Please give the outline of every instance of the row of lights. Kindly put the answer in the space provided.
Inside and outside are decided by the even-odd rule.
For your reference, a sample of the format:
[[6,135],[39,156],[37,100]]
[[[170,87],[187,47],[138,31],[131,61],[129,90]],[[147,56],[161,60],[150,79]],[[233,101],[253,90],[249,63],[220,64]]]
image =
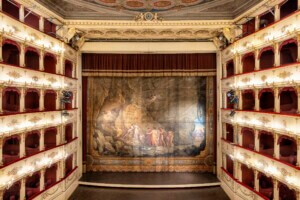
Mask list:
[[286,175],[281,172],[280,171],[276,166],[269,164],[263,162],[263,161],[254,158],[248,159],[250,158],[245,158],[245,156],[241,153],[239,151],[235,150],[236,151],[232,154],[229,154],[232,160],[236,160],[260,171],[270,176],[276,177],[282,180],[285,180],[288,184],[292,186],[300,189],[300,181],[299,177],[294,176],[290,175]]
[[25,165],[20,168],[14,175],[9,175],[7,174],[0,176],[0,188],[6,187],[7,189],[13,185],[13,183],[22,178],[42,169],[42,168],[49,167],[53,164],[65,159],[70,155],[64,150],[61,151],[56,153],[56,155],[52,158],[48,157],[44,157],[38,160],[33,164]]
[[236,54],[240,54],[245,51],[248,50],[259,47],[265,43],[268,43],[273,42],[287,35],[291,35],[291,34],[299,32],[300,28],[300,24],[297,24],[297,22],[292,23],[294,24],[287,25],[282,28],[279,30],[272,30],[268,33],[265,33],[265,36],[260,40],[255,38],[250,42],[248,42],[244,45],[240,45],[232,49],[231,48],[231,53]]
[[[2,124],[0,132],[0,136],[2,137],[5,135],[7,135],[13,132],[28,131],[29,131],[33,129],[38,129],[38,128],[54,126],[58,126],[67,122],[70,118],[70,116],[63,116],[59,117],[56,117],[51,120],[52,119],[45,119],[45,117],[42,119],[36,122],[27,121],[26,119],[20,123],[15,125],[11,124]],[[61,114],[59,111],[59,115]]]
[[[289,133],[294,135],[298,135],[300,134],[299,129],[299,123],[297,119],[295,119],[296,121],[294,125],[288,124],[290,125],[286,126],[283,124],[279,123],[279,121],[284,122],[280,119],[277,120],[277,121],[273,119],[266,123],[259,120],[254,116],[249,117],[246,119],[243,118],[238,116],[240,114],[236,113],[234,117],[235,118],[231,118],[230,121],[232,124],[237,124],[241,126],[255,127],[262,128],[269,130],[272,130]],[[266,114],[261,114],[261,117],[266,116]],[[258,115],[256,112],[255,115]]]
[[7,24],[1,18],[0,25],[0,33],[3,34],[5,33],[9,35],[14,35],[19,38],[25,41],[34,43],[42,48],[45,48],[53,51],[59,53],[63,53],[65,50],[63,46],[62,47],[63,43],[60,44],[62,45],[56,44],[54,44],[45,39],[38,39],[34,36],[25,32],[17,31],[15,27],[12,26]]

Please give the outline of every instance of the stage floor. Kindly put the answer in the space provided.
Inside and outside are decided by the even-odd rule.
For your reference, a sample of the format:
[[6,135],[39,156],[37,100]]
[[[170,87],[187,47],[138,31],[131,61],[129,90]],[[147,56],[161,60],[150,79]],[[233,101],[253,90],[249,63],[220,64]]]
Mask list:
[[79,181],[79,185],[94,186],[105,187],[128,188],[185,188],[202,187],[219,186],[220,184],[219,180],[214,174],[208,173],[154,173],[109,173],[93,172],[85,173]]
[[68,200],[230,200],[226,194],[221,187],[197,188],[175,189],[131,189],[109,188],[102,188],[83,186],[79,186]]

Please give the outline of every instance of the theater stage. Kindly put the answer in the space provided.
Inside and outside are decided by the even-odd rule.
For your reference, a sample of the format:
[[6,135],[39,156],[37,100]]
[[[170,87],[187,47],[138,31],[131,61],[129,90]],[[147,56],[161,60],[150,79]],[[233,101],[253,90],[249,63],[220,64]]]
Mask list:
[[116,172],[112,173],[104,172],[106,173],[98,172],[88,172],[90,173],[85,173],[79,181],[79,185],[92,186],[104,187],[117,188],[137,188],[152,189],[163,188],[161,189],[170,188],[190,188],[207,187],[211,187],[220,186],[220,183],[218,179],[214,174],[210,173],[169,173],[165,172],[161,173],[120,173]]

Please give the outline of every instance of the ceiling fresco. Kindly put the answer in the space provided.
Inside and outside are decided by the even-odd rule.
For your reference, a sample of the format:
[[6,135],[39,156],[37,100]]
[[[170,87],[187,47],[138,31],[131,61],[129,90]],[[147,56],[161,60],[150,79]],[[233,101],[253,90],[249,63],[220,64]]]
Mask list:
[[182,0],[36,0],[38,2],[66,19],[91,19],[114,20],[130,20],[140,13],[151,12],[156,13],[165,20],[194,20],[225,19],[232,19],[246,10],[256,5],[261,0]]

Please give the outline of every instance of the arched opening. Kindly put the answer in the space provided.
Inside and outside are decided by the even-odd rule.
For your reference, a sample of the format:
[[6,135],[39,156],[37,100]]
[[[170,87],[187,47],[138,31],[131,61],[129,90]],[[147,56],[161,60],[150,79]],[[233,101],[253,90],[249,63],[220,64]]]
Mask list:
[[31,111],[38,111],[39,109],[39,91],[35,89],[29,89],[26,91],[25,100],[25,108],[26,112]]
[[242,183],[253,189],[254,187],[254,171],[246,166],[247,165],[242,164],[241,166],[242,174]]
[[19,4],[12,0],[2,0],[2,11],[12,17],[18,20],[19,20]]
[[67,142],[69,142],[73,139],[72,135],[73,125],[72,124],[68,124],[67,126],[66,124],[65,131],[65,138]]
[[73,65],[71,61],[67,60],[65,62],[65,76],[72,78]]
[[279,199],[282,200],[295,200],[297,199],[295,190],[291,189],[288,188],[285,184],[281,183],[279,183]]
[[72,171],[73,169],[73,163],[72,165],[73,161],[73,155],[70,155],[65,161],[65,168],[66,166],[65,171],[65,176],[69,175]]
[[29,199],[33,197],[40,192],[40,173],[38,172],[36,173],[31,176],[27,178],[26,179],[26,199]]
[[39,70],[39,54],[37,50],[33,48],[27,48],[25,55],[25,66],[30,69]]
[[268,88],[269,89],[264,89],[260,91],[259,95],[260,103],[260,111],[267,112],[274,112],[274,95],[273,90]]
[[227,124],[226,122],[226,140],[232,142],[234,141],[234,130],[232,125],[231,124]]
[[55,91],[51,90],[46,90],[44,96],[44,107],[45,111],[55,111],[56,109],[56,101],[57,95]]
[[281,44],[280,51],[280,55],[281,65],[289,64],[297,62],[298,52],[298,50],[297,41],[293,39],[286,41]]
[[12,136],[4,139],[3,152],[3,164],[6,165],[7,165],[19,159],[20,157],[20,138],[17,136]]
[[296,165],[297,161],[297,145],[296,141],[292,138],[285,136],[281,136],[278,141],[280,148],[280,160],[288,163],[294,165]]
[[291,114],[297,113],[298,105],[298,98],[297,93],[295,89],[291,87],[286,87],[288,88],[283,88],[280,92],[280,112],[283,113],[293,113]]
[[47,189],[51,187],[52,185],[56,183],[57,167],[57,165],[55,164],[53,165],[49,168],[48,167],[45,171],[45,189]]
[[74,108],[72,106],[73,98],[73,94],[71,91],[71,95],[70,102],[69,103],[65,103],[65,109],[68,110]]
[[261,131],[259,136],[260,138],[259,142],[260,142],[259,152],[266,155],[273,156],[274,154],[274,141],[273,134],[269,132],[263,131]]
[[233,60],[232,60],[228,62],[226,66],[227,73],[227,77],[233,76],[234,74],[234,64]]
[[266,47],[268,48],[264,48],[261,52],[259,57],[260,61],[260,68],[261,70],[266,69],[272,68],[274,65],[275,60],[273,48],[271,47]]
[[226,156],[226,171],[233,176],[234,174],[234,163],[231,157],[227,155]]
[[245,148],[249,149],[254,150],[255,139],[255,135],[253,129],[246,128],[242,128],[242,146]]
[[273,16],[274,10],[273,8],[272,11],[267,12],[260,16],[260,20],[259,27],[261,29],[266,27],[273,23],[274,23],[275,19],[274,14]]
[[3,196],[3,200],[19,200],[20,198],[20,194],[21,184],[19,180],[18,182],[14,183],[11,187],[5,190]]
[[46,130],[45,131],[44,136],[44,140],[45,150],[50,149],[56,147],[56,141],[57,129],[55,128],[50,128]]
[[3,97],[2,104],[3,112],[7,113],[12,112],[19,112],[20,110],[20,93],[18,89],[16,88],[5,88],[3,92]]
[[3,62],[7,64],[18,66],[20,65],[20,52],[19,47],[16,42],[9,40],[5,40],[2,49]]
[[34,131],[34,132],[29,133],[26,135],[25,144],[26,152],[26,156],[30,156],[35,154],[39,152],[39,147],[40,135],[38,131]]
[[57,61],[54,55],[50,54],[51,53],[46,53],[44,57],[44,71],[46,72],[55,74],[56,72],[56,65]]
[[242,93],[242,108],[243,110],[247,110],[247,111],[249,110],[251,110],[249,111],[254,110],[255,104],[255,95],[253,90],[244,90]]
[[259,192],[265,196],[266,197],[270,199],[273,199],[273,182],[272,178],[270,178],[261,173],[258,174],[259,182]]
[[298,1],[296,0],[286,0],[280,7],[280,17],[281,19],[289,15],[298,10]]
[[255,69],[255,57],[253,53],[249,53],[245,55],[242,60],[243,66],[243,73],[253,72]]

